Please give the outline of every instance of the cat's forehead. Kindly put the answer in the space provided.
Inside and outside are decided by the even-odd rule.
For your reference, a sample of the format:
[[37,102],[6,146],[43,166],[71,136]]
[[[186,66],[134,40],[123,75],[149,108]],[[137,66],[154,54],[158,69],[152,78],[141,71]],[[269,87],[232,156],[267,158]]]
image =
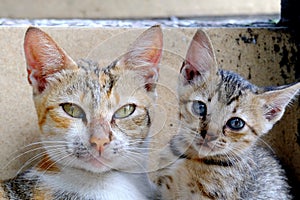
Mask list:
[[106,68],[101,68],[97,63],[90,60],[81,60],[77,62],[78,70],[66,70],[59,73],[54,74],[52,82],[51,80],[52,87],[49,87],[53,98],[57,98],[63,101],[88,102],[86,103],[96,106],[104,100],[109,98],[115,79],[109,75],[103,70]]
[[249,93],[257,93],[259,88],[249,82],[239,75],[231,71],[219,70],[218,74],[219,74],[220,78],[216,88],[215,89],[215,94],[218,95],[218,100],[227,105],[229,105],[233,102],[237,100],[241,97]]
[[116,62],[113,62],[111,65],[104,67],[99,66],[98,63],[95,62],[91,60],[82,60],[84,59],[77,61],[78,66],[80,70],[80,75],[83,79],[82,81],[87,85],[91,82],[95,82],[99,83],[95,85],[100,88],[97,88],[104,92],[109,92],[113,86],[114,82],[116,81],[118,77],[114,75],[113,76],[112,70],[114,69]]
[[140,96],[140,91],[144,91],[144,84],[142,84],[142,79],[136,78],[136,74],[134,70],[126,70],[126,68],[118,65],[117,61],[105,67],[99,66],[97,63],[90,60],[79,60],[77,63],[79,70],[73,71],[65,71],[64,76],[59,78],[61,81],[56,82],[60,85],[61,83],[65,86],[56,87],[60,92],[61,96],[72,95],[69,97],[77,96],[81,97],[81,99],[85,98],[89,103],[93,103],[93,105],[97,105],[104,101],[115,101],[117,98],[116,103],[123,101],[127,101],[131,98]]
[[[194,100],[201,100],[207,102],[209,102],[214,99],[215,101],[212,103],[219,103],[223,105],[229,105],[234,102],[239,101],[245,97],[250,93],[255,94],[259,93],[259,88],[243,78],[239,75],[231,71],[219,70],[217,76],[215,75],[206,80],[201,82],[196,85],[194,85],[194,89],[190,89],[191,93],[190,98]],[[185,93],[189,93],[186,88]]]

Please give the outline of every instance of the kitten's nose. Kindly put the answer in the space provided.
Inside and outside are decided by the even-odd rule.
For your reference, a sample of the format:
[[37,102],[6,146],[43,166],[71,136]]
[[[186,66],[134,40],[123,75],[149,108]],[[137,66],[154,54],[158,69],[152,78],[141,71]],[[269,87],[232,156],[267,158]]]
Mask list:
[[96,148],[99,153],[100,156],[103,153],[104,149],[105,146],[110,143],[110,139],[107,137],[101,137],[91,136],[90,141],[91,146]]
[[207,130],[201,130],[200,135],[201,135],[203,139],[205,138],[207,134]]

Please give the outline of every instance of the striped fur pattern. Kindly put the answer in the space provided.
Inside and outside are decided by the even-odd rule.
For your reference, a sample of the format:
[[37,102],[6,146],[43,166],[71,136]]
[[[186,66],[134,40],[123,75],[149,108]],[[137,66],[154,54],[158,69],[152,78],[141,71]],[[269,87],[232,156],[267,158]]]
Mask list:
[[170,142],[170,151],[168,155],[173,154],[179,158],[174,163],[159,172],[155,182],[159,187],[162,193],[163,199],[193,200],[204,199],[224,200],[245,199],[249,200],[266,199],[278,200],[291,199],[288,186],[284,172],[275,156],[266,148],[258,144],[261,136],[267,133],[282,116],[288,103],[295,97],[300,88],[300,83],[293,84],[288,86],[261,88],[254,85],[233,72],[218,69],[212,45],[205,32],[198,30],[191,43],[181,70],[181,76],[178,83],[178,93],[180,102],[180,129]]
[[30,27],[26,32],[24,44],[25,55],[27,63],[28,79],[33,89],[33,94],[41,135],[41,143],[45,150],[38,156],[40,160],[37,165],[9,180],[1,181],[0,194],[1,199],[27,200],[54,199],[68,200],[107,199],[150,199],[156,194],[145,173],[146,167],[144,163],[147,155],[147,137],[150,129],[153,116],[153,105],[155,101],[155,84],[158,78],[160,60],[162,52],[162,31],[160,26],[153,26],[142,33],[130,47],[124,55],[110,65],[103,68],[93,61],[81,60],[76,63],[57,44],[50,36],[38,28]]

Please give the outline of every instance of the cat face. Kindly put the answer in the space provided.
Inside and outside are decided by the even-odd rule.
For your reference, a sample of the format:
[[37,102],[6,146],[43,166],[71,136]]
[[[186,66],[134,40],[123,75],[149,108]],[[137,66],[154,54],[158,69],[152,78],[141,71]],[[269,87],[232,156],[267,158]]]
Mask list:
[[286,106],[296,94],[300,87],[300,83],[289,86],[285,86],[271,89],[269,88],[260,88],[250,83],[235,73],[218,69],[213,50],[210,40],[204,32],[199,29],[195,35],[191,43],[181,70],[181,75],[178,86],[178,91],[180,102],[180,119],[182,123],[180,133],[174,137],[171,142],[171,146],[174,153],[178,155],[183,155],[194,159],[217,156],[238,156],[255,143],[261,135],[267,133],[272,127],[282,116]]
[[42,142],[53,165],[57,163],[94,172],[103,172],[111,169],[128,170],[133,170],[145,160],[146,150],[146,140],[151,124],[153,106],[155,99],[155,83],[158,78],[158,66],[162,51],[162,32],[160,26],[153,26],[141,34],[124,55],[107,67],[102,68],[92,61],[82,60],[76,63],[59,47],[49,35],[36,28],[29,28],[26,33],[24,46],[27,65],[28,79],[33,88],[34,98],[41,134]]

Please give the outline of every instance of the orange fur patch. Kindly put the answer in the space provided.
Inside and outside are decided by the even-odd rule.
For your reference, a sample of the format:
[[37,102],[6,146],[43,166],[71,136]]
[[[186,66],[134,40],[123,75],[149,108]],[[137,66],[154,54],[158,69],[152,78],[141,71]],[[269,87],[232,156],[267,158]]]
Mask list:
[[49,114],[52,120],[56,122],[56,127],[58,128],[62,128],[66,129],[69,128],[70,124],[71,124],[71,120],[64,118],[58,116],[57,113],[52,110],[51,111],[50,109]]
[[49,191],[45,190],[36,189],[34,190],[33,199],[36,200],[42,200],[53,199],[53,198],[50,194],[49,196]]
[[41,161],[40,161],[36,167],[36,170],[38,171],[47,172],[45,171],[49,172],[56,173],[60,172],[60,170],[58,166],[52,161],[48,155],[45,155]]
[[[44,124],[46,120],[47,115],[50,110],[54,109],[54,107],[49,107],[44,110],[45,109],[37,109],[38,111],[38,113],[42,113],[43,114],[39,114],[39,122],[38,122],[40,127],[42,127]],[[41,111],[43,110],[44,112]]]
[[120,95],[118,93],[115,93],[114,97],[115,95],[116,104],[119,104],[120,100]]

